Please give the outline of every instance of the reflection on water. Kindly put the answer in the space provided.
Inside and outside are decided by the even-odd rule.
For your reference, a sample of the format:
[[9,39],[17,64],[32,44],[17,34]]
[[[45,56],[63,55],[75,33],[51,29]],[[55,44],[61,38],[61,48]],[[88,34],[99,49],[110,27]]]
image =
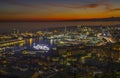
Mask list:
[[16,44],[10,47],[5,48],[5,51],[17,51],[28,50],[32,51],[33,50],[37,50],[33,47],[34,45],[34,44],[42,46],[42,45],[46,46],[50,48],[52,48],[53,44],[52,46],[51,40],[41,37],[36,37],[38,38],[33,38],[25,39],[25,43],[22,43]]
[[30,46],[32,46],[33,40],[31,37],[29,40]]

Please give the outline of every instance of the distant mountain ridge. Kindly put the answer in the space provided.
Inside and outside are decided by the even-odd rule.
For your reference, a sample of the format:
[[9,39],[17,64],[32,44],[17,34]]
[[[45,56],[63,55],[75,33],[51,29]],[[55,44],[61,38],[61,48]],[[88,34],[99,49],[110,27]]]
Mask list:
[[67,20],[70,21],[120,21],[120,17],[110,17],[108,18],[99,18],[87,19],[83,19],[71,20]]

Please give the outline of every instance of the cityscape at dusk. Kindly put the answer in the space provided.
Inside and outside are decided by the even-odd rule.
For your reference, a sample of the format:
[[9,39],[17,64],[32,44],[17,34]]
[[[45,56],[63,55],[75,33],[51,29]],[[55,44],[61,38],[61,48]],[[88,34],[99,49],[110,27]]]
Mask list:
[[120,78],[120,0],[0,0],[0,78]]

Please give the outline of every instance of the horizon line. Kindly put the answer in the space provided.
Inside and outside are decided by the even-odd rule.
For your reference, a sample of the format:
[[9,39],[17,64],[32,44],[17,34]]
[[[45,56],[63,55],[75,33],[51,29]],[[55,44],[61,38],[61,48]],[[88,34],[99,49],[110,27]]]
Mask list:
[[81,19],[71,19],[61,20],[63,19],[59,20],[60,19],[56,20],[40,20],[39,19],[37,20],[32,19],[34,20],[25,20],[19,19],[11,20],[9,19],[3,20],[1,18],[0,22],[64,22],[71,21],[75,22],[80,21],[120,21],[120,17],[109,17],[105,18],[95,18]]

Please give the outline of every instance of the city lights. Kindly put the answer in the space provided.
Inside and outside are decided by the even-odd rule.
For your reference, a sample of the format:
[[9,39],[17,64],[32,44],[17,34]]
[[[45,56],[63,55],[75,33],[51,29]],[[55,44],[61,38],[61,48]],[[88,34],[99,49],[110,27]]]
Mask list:
[[51,49],[49,47],[43,44],[37,44],[37,46],[34,42],[33,44],[33,48],[37,50],[42,50],[49,51]]

